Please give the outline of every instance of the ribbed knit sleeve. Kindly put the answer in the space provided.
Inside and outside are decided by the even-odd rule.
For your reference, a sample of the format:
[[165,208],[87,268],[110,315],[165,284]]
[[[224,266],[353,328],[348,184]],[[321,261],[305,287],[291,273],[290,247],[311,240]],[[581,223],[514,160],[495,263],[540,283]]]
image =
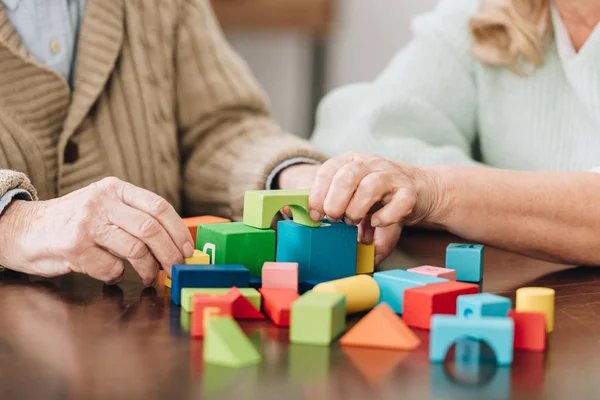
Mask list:
[[177,106],[184,166],[184,210],[189,216],[208,213],[239,218],[242,212],[244,191],[252,189],[263,189],[270,172],[283,161],[295,157],[306,157],[323,161],[325,157],[308,143],[282,131],[269,117],[268,106],[264,95],[254,80],[249,69],[231,49],[224,38],[207,0],[183,0],[176,48]]
[[22,189],[30,193],[32,198],[36,201],[38,199],[36,190],[35,189],[26,175],[20,172],[4,169],[0,169],[0,197],[4,196],[8,191],[15,189]]
[[471,157],[472,146],[476,137],[477,96],[473,70],[474,61],[470,53],[471,41],[468,30],[468,21],[479,2],[475,0],[451,0],[442,2],[434,12],[416,19],[413,25],[414,38],[408,46],[398,53],[384,72],[374,82],[349,85],[333,91],[320,103],[313,143],[332,156],[348,150],[365,151],[395,160],[419,164],[476,164]]

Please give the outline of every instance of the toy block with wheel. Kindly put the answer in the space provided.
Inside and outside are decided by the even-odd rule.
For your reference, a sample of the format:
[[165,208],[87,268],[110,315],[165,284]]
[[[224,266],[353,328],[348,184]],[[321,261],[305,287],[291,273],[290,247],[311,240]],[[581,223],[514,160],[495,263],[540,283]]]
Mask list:
[[292,262],[267,262],[263,264],[262,273],[262,288],[283,289],[290,289],[298,291],[298,263]]
[[322,280],[333,280],[355,275],[356,269],[357,236],[358,231],[356,226],[349,226],[343,223],[323,223],[319,228],[312,228],[289,221],[280,221],[278,225],[277,240],[277,252],[276,261],[281,262],[297,262],[299,266],[299,281]]
[[192,338],[202,338],[205,331],[205,325],[208,319],[220,316],[232,315],[232,310],[233,302],[231,296],[216,294],[195,294],[192,299],[194,311],[191,315],[191,324],[190,333]]
[[351,328],[339,341],[340,346],[352,346],[404,350],[414,350],[420,345],[421,341],[386,303],[378,305]]
[[453,281],[439,283],[411,288],[407,288],[404,292],[403,309],[403,320],[411,327],[428,330],[430,327],[431,316],[435,314],[447,314],[451,315],[456,314],[457,302],[457,298],[462,295],[478,293],[479,289],[478,285]]
[[[192,299],[195,294],[206,294],[225,295],[229,293],[232,288],[185,288],[181,289],[181,307],[187,312],[194,312]],[[261,310],[261,295],[256,289],[250,288],[236,288],[240,293],[243,296],[253,305],[256,310]]]
[[199,216],[195,217],[183,218],[184,222],[191,234],[193,239],[194,243],[196,243],[196,239],[197,229],[198,225],[202,225],[220,223],[227,223],[232,221],[230,219],[213,216],[207,215],[205,216]]
[[514,326],[513,320],[509,318],[490,317],[472,318],[465,318],[449,315],[434,315],[431,319],[430,349],[429,353],[430,361],[434,363],[443,363],[447,352],[453,343],[463,339],[468,338],[486,342],[495,354],[497,365],[511,365],[513,358],[513,348]]
[[379,303],[386,303],[398,314],[402,314],[404,291],[408,288],[449,281],[447,279],[409,272],[401,269],[391,270],[373,273],[373,277],[379,286],[380,292],[380,296]]
[[456,281],[456,271],[451,269],[425,265],[426,266],[421,266],[413,268],[408,269],[407,271],[436,277],[440,278],[444,278],[452,281]]
[[203,347],[204,362],[210,364],[221,365],[233,368],[237,368],[257,364],[261,362],[261,357],[252,343],[232,317],[225,316],[223,317],[212,318],[207,321],[205,336]]
[[309,291],[294,302],[291,309],[290,338],[291,343],[302,344],[308,344],[328,346],[334,339],[344,331],[346,319],[345,300],[344,295],[337,293],[317,292]]
[[480,293],[478,294],[473,294],[460,296],[457,300],[457,315],[465,318],[474,317],[506,317],[508,312],[511,307],[511,300],[505,297],[489,293]]
[[357,245],[356,270],[356,274],[369,274],[374,272],[375,247],[374,243],[369,244],[365,244],[358,242]]
[[473,282],[479,282],[482,280],[483,272],[483,266],[484,246],[477,244],[450,244],[446,250],[446,263],[445,267],[456,271],[456,281]]
[[234,286],[239,287],[248,287],[249,281],[249,270],[242,265],[199,265],[177,264],[172,266],[172,282],[171,299],[174,304],[181,305],[181,290],[184,288],[229,288]]
[[526,287],[517,289],[516,294],[516,311],[521,312],[542,312],[545,316],[547,333],[551,333],[553,331],[554,323],[554,301],[555,293],[554,289],[539,287]]
[[546,323],[545,314],[538,312],[519,312],[515,310],[508,310],[508,317],[514,321],[514,349],[519,350],[536,351],[540,352],[546,350]]
[[211,264],[240,264],[246,266],[252,276],[260,278],[262,266],[266,262],[275,261],[275,244],[276,236],[275,231],[268,229],[257,229],[238,222],[220,224],[198,225],[196,247],[205,253],[211,255]]
[[350,277],[318,284],[312,290],[312,292],[319,292],[340,293],[346,298],[346,313],[351,314],[372,309],[378,303],[380,296],[380,292],[379,287],[374,279],[368,275],[357,275]]
[[[254,304],[250,302],[242,292],[243,288],[239,289],[234,287],[228,291],[227,296],[232,297],[232,316],[236,319],[265,319],[265,317],[260,311],[260,304],[257,310]],[[259,295],[259,303],[260,301],[260,293]],[[244,290],[250,290],[249,288]]]
[[292,213],[292,218],[296,223],[310,227],[320,227],[321,221],[315,222],[310,219],[308,212],[308,202],[309,190],[255,190],[245,192],[244,202],[243,223],[246,225],[261,229],[266,229],[270,228],[274,217],[283,207],[288,206]]
[[263,298],[263,310],[276,326],[286,327],[290,325],[290,311],[293,302],[297,300],[300,297],[296,291],[289,289],[271,289],[261,288],[259,291]]

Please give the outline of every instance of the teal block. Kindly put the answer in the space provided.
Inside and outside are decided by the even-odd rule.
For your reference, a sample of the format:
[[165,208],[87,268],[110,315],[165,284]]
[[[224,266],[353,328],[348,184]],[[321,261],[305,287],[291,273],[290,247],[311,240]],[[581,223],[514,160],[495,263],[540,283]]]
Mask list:
[[273,218],[280,210],[286,206],[290,208],[294,222],[311,227],[320,227],[321,221],[314,222],[310,218],[308,211],[308,204],[309,190],[298,189],[292,190],[264,190],[246,191],[244,201],[243,224],[261,229],[265,229],[270,228]]
[[430,346],[429,353],[431,362],[436,363],[443,363],[447,352],[453,343],[466,338],[484,341],[490,346],[496,357],[496,363],[499,365],[511,365],[513,357],[513,346],[514,324],[512,319],[495,317],[469,318],[467,319],[456,316],[444,315],[433,315],[431,321]]
[[456,315],[464,318],[475,317],[506,317],[509,310],[512,304],[510,299],[505,297],[489,293],[477,293],[479,294],[462,295],[457,298],[457,311]]
[[389,305],[397,314],[402,314],[404,290],[413,287],[422,286],[435,283],[439,283],[449,281],[446,279],[415,273],[400,269],[373,273],[373,277],[379,286],[380,292],[380,299],[378,304],[385,303]]
[[446,250],[446,263],[445,267],[447,268],[456,270],[456,280],[466,282],[479,282],[482,280],[483,272],[483,264],[484,246],[477,244],[450,244]]

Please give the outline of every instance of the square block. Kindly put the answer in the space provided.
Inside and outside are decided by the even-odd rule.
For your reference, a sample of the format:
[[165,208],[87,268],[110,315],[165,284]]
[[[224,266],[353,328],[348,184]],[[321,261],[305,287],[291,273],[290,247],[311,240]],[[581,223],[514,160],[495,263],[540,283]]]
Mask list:
[[461,296],[457,299],[457,315],[465,318],[474,317],[506,317],[508,312],[511,307],[511,300],[505,297],[489,293],[481,293]]
[[191,326],[190,333],[193,338],[200,338],[204,336],[205,324],[208,319],[220,316],[232,315],[232,308],[233,302],[232,298],[224,295],[214,294],[195,294],[192,299],[193,305],[195,312],[191,314]]
[[276,238],[275,231],[268,229],[257,229],[238,222],[231,223],[203,225],[198,226],[196,248],[211,256],[211,263],[216,264],[242,264],[250,271],[251,276],[260,277],[262,267],[265,262],[275,261],[275,242]]
[[346,318],[345,301],[345,296],[339,293],[321,292],[317,292],[309,291],[292,304],[291,315],[290,340],[292,343],[320,345],[328,346],[334,339],[344,331]]
[[436,283],[440,283],[448,281],[447,279],[409,272],[401,269],[397,269],[373,273],[373,277],[377,283],[380,289],[380,298],[378,304],[385,303],[389,305],[396,314],[402,314],[404,290],[408,288],[426,285]]
[[403,312],[403,319],[409,326],[422,329],[430,329],[431,316],[437,314],[456,314],[456,308],[457,298],[462,295],[469,294],[478,293],[479,289],[477,285],[466,283],[451,281],[439,283],[405,289],[404,293]]
[[262,272],[262,287],[266,288],[283,289],[290,289],[298,291],[298,263],[292,262],[268,262],[263,265]]
[[417,267],[408,269],[407,271],[436,277],[443,278],[453,281],[456,281],[456,271],[451,269],[425,265]]
[[[201,294],[226,295],[230,290],[230,288],[181,288],[181,308],[187,312],[194,312],[192,299],[195,294]],[[261,308],[261,295],[256,289],[250,288],[237,288],[241,293],[259,312]]]
[[483,264],[484,246],[477,244],[450,244],[446,250],[446,263],[445,268],[456,270],[456,280],[468,282],[479,282],[482,280],[483,272]]
[[369,244],[365,244],[358,242],[357,247],[356,274],[365,274],[374,272],[374,267],[375,247],[374,243]]
[[293,189],[291,190],[254,190],[245,192],[244,202],[243,223],[246,225],[262,229],[266,229],[270,227],[274,217],[280,210],[286,206],[290,208],[293,219],[296,223],[312,227],[318,227],[322,223],[319,221],[315,222],[311,220],[308,214],[308,204],[309,190],[305,189]]
[[184,264],[206,265],[211,263],[210,262],[210,256],[206,254],[199,250],[195,249],[193,255],[190,257],[184,258]]
[[200,216],[185,218],[183,220],[191,234],[195,244],[196,242],[197,228],[199,224],[200,225],[220,223],[224,223],[231,222],[231,220],[226,218],[219,217],[207,215],[205,216]]
[[539,351],[544,351],[546,347],[546,342],[547,338],[546,333],[546,325],[545,314],[538,312],[520,312],[513,310],[509,310],[508,315],[514,322],[515,329],[514,334],[514,347],[516,350]]
[[322,280],[335,280],[356,274],[356,259],[358,230],[356,226],[349,226],[343,223],[323,223],[319,228],[313,228],[298,224],[292,221],[279,221],[277,236],[278,240],[276,261],[281,262],[297,262],[299,266],[299,281]]
[[249,271],[242,265],[199,265],[177,264],[172,266],[172,283],[171,298],[172,302],[178,305],[181,303],[181,292],[183,288],[229,288],[235,286],[239,288],[249,287]]

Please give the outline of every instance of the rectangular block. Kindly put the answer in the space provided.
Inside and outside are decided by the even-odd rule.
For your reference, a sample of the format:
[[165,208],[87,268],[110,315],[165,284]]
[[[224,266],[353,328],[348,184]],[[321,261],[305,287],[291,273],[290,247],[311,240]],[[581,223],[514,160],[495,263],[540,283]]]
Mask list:
[[232,298],[226,296],[214,294],[195,294],[192,299],[193,305],[195,312],[191,314],[191,326],[190,333],[192,338],[202,338],[204,335],[206,321],[211,318],[222,316],[232,316]]
[[375,247],[374,243],[369,244],[365,244],[358,242],[357,247],[356,274],[366,274],[374,272],[374,267]]
[[293,302],[299,298],[299,295],[295,291],[288,289],[269,289],[261,288],[259,291],[263,297],[263,309],[265,313],[272,320],[275,325],[284,327],[290,325],[290,311]]
[[[205,294],[224,295],[229,292],[230,288],[183,288],[181,291],[181,307],[187,312],[194,312],[192,299],[195,294]],[[239,290],[245,298],[249,300],[255,307],[259,312],[261,308],[261,295],[255,288],[239,288]]]
[[262,272],[262,287],[266,288],[281,289],[290,289],[298,291],[298,263],[292,262],[268,262],[263,265]]
[[456,270],[456,280],[468,282],[479,282],[482,280],[483,272],[483,264],[484,246],[477,244],[450,244],[446,250],[446,263],[445,268]]
[[251,276],[260,277],[262,267],[265,262],[275,261],[275,244],[276,238],[275,231],[268,229],[259,229],[244,225],[243,223],[233,222],[233,223],[198,225],[196,248],[211,256],[211,263],[216,264],[242,264],[250,271]]
[[518,312],[514,310],[508,310],[508,317],[514,321],[514,348],[517,350],[536,351],[540,352],[545,350],[547,343],[545,314],[538,312]]
[[196,239],[197,229],[198,225],[212,224],[219,223],[224,223],[231,222],[230,219],[213,216],[207,215],[205,216],[200,216],[185,218],[182,219],[188,228],[192,236],[194,243],[196,243]]
[[408,288],[427,285],[428,284],[439,283],[448,281],[447,279],[439,278],[410,272],[401,269],[397,269],[373,273],[373,277],[377,283],[380,289],[380,299],[378,304],[385,303],[389,305],[396,314],[401,314],[403,307],[403,300],[404,290]]
[[278,240],[276,261],[281,262],[297,262],[299,266],[299,281],[322,280],[333,280],[355,275],[356,271],[357,236],[358,232],[356,226],[349,226],[343,223],[323,223],[319,228],[312,228],[289,221],[279,221],[277,236]]
[[172,302],[178,305],[181,304],[181,290],[184,288],[229,288],[235,286],[239,288],[249,287],[249,270],[242,265],[198,265],[178,264],[172,266],[172,283],[171,298]]
[[489,293],[480,293],[478,294],[464,295],[457,298],[457,315],[467,318],[472,317],[506,317],[508,312],[511,307],[511,300],[505,297]]
[[425,265],[426,266],[421,266],[413,268],[408,269],[407,271],[415,273],[447,279],[452,281],[456,281],[456,271],[451,269]]
[[309,291],[292,304],[291,313],[290,342],[300,344],[308,344],[328,346],[334,339],[344,331],[346,318],[345,301],[344,295],[337,293],[317,292]]
[[194,250],[194,254],[190,257],[184,258],[184,264],[206,265],[212,263],[210,262],[210,258],[211,257],[199,250]]
[[261,229],[265,229],[270,228],[274,217],[285,206],[289,207],[293,215],[293,219],[296,223],[311,227],[318,227],[322,222],[313,222],[310,218],[307,211],[308,207],[308,202],[309,190],[301,189],[295,190],[262,190],[246,191],[244,199],[244,205],[243,224]]

